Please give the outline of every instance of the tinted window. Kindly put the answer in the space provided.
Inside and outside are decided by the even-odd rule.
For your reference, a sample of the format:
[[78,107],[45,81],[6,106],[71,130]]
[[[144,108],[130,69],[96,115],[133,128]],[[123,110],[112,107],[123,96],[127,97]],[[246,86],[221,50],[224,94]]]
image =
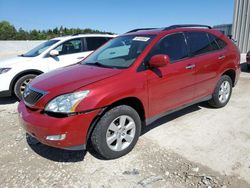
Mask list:
[[102,45],[108,41],[107,38],[103,37],[86,37],[87,45],[87,50],[90,51],[95,50]]
[[181,33],[176,33],[178,34],[174,34],[167,36],[159,41],[153,49],[150,54],[150,57],[147,59],[149,59],[154,55],[160,54],[164,54],[168,55],[171,61],[174,61],[182,59],[188,57],[188,51],[184,35]]
[[227,45],[224,41],[218,38],[216,40],[218,44],[221,49],[225,48]]
[[54,49],[58,50],[60,56],[61,55],[70,54],[75,53],[82,52],[82,41],[79,37],[78,39],[75,39],[69,40],[63,43],[56,48]]
[[212,34],[208,34],[212,47],[214,45],[215,47],[215,42],[218,47],[216,48],[222,49],[227,46],[227,45],[224,41],[213,35]]
[[218,38],[211,34],[208,34],[210,42],[211,47],[211,51],[218,50],[221,48],[218,46],[217,40]]
[[188,35],[188,39],[189,43],[190,51],[192,54],[193,55],[197,55],[209,52],[210,51],[211,51],[210,43],[208,37],[207,38],[207,33],[203,32],[189,32]]

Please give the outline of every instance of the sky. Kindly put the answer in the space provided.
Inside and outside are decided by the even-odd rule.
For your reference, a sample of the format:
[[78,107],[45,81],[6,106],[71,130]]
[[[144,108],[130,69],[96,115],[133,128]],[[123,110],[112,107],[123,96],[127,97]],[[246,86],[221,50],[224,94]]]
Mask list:
[[234,2],[233,0],[119,0],[55,0],[0,0],[0,21],[4,20],[8,21],[16,27],[17,29],[21,27],[25,30],[40,29],[40,30],[53,28],[63,26],[77,28],[89,28],[112,32],[119,34],[123,33],[132,29],[146,27],[165,27],[176,24],[201,24],[214,25],[232,23]]

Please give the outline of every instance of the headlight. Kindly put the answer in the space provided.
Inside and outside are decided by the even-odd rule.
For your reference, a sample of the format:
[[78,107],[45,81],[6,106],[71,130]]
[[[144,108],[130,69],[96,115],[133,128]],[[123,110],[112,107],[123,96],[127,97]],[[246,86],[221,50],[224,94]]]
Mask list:
[[0,68],[0,74],[2,74],[7,72],[12,69],[10,68]]
[[55,98],[48,103],[45,108],[45,111],[51,112],[62,113],[68,113],[75,112],[75,109],[82,99],[84,99],[89,94],[89,90],[85,90],[87,91],[81,91],[73,93],[62,95]]

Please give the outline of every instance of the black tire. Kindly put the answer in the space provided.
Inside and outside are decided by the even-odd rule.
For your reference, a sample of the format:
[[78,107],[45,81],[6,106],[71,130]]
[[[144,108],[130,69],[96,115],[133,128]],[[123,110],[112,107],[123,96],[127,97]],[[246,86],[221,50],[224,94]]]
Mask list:
[[[209,105],[216,108],[220,108],[225,106],[228,102],[230,99],[232,92],[232,80],[229,76],[225,75],[223,75],[218,82],[215,89],[214,93],[212,95],[212,99],[208,101]],[[226,82],[228,82],[230,87],[229,95],[228,96],[226,100],[222,102],[219,98],[220,98],[220,95],[219,94],[222,84]]]
[[[95,151],[101,158],[108,159],[113,159],[118,158],[130,152],[134,147],[136,143],[137,142],[141,132],[141,120],[136,110],[129,106],[125,105],[121,105],[113,108],[106,112],[100,119],[97,123],[92,133],[91,138],[90,136],[92,146]],[[135,124],[135,128],[134,137],[130,144],[127,147],[120,151],[115,151],[111,149],[106,140],[107,133],[112,122],[114,121],[121,116],[127,116],[133,119],[133,120]],[[126,143],[125,139],[122,143]]]
[[16,82],[14,86],[14,92],[17,98],[20,100],[22,99],[22,94],[25,88],[24,88],[27,83],[28,85],[28,82],[35,78],[38,75],[32,74],[29,74],[25,75],[19,78]]

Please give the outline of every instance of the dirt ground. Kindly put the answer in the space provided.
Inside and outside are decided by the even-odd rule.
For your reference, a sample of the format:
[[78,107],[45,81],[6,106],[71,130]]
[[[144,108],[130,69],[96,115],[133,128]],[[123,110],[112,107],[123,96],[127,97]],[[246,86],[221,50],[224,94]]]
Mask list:
[[250,91],[250,72],[246,71],[245,64],[242,64],[243,69],[238,85],[234,88],[231,100],[225,108],[219,109],[213,109],[209,107],[204,103],[192,106],[185,109],[162,118],[143,130],[143,133],[133,151],[121,158],[107,161],[99,159],[89,151],[84,152],[82,151],[77,152],[60,150],[43,145],[27,142],[25,133],[20,126],[18,121],[17,106],[18,102],[12,98],[4,98],[0,99],[0,144],[1,148],[0,157],[0,187],[80,187],[93,188],[97,187],[104,188],[130,187],[132,188],[151,187],[155,188],[164,187],[178,187],[182,188],[191,187],[233,187],[238,188],[250,187],[250,99],[249,95]]

